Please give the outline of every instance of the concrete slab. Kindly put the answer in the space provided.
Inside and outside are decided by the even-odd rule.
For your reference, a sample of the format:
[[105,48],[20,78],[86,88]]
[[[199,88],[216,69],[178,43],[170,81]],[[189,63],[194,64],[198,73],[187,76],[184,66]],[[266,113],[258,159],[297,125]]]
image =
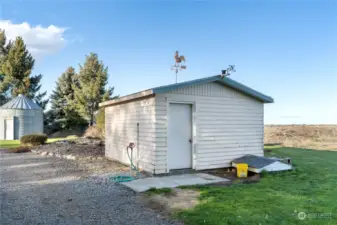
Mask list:
[[123,183],[122,184],[137,192],[143,192],[148,190],[151,188],[172,188],[180,186],[203,185],[214,183],[225,182],[229,182],[230,180],[223,178],[204,173],[198,173],[196,174],[188,174],[178,175],[159,177],[151,177],[132,181]]

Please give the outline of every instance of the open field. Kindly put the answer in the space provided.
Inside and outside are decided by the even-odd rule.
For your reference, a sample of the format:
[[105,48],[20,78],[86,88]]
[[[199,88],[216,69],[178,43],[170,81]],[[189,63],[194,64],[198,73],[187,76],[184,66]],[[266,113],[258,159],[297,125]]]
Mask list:
[[[1,149],[15,148],[20,146],[20,140],[0,140],[0,149],[3,148]],[[48,138],[47,143],[50,143],[61,140],[70,140],[75,138],[75,136],[71,136],[67,138]]]
[[266,125],[264,138],[265,144],[272,144],[276,143],[286,147],[292,147],[312,149],[323,150],[337,150],[337,125]]
[[[279,148],[271,147],[271,155],[290,157],[297,169],[293,171],[265,175],[258,183],[250,184],[235,184],[229,187],[196,187],[195,189],[200,191],[200,202],[195,208],[178,213],[177,217],[184,221],[187,225],[191,224],[195,225],[204,224],[212,225],[243,224],[269,224],[273,225],[278,224],[337,224],[337,185],[337,153],[330,151],[315,151],[311,150],[279,147]],[[298,213],[303,220],[299,219]],[[303,214],[307,216],[302,218]]]

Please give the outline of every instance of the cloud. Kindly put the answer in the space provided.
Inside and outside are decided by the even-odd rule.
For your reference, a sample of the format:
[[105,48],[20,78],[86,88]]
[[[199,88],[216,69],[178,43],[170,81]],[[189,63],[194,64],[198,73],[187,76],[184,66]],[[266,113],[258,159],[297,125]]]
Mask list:
[[21,36],[25,42],[25,43],[31,54],[35,57],[39,57],[48,55],[53,54],[59,51],[65,47],[67,41],[64,37],[64,33],[67,29],[51,25],[47,27],[43,27],[39,25],[35,27],[26,22],[19,24],[15,24],[8,20],[0,20],[0,29],[4,29],[6,33],[7,39],[14,40],[17,36]]

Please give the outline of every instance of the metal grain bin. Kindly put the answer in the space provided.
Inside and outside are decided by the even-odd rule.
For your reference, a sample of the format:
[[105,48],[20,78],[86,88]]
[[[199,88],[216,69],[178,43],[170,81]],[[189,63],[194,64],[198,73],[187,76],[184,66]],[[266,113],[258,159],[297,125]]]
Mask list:
[[20,94],[20,95],[5,104],[0,107],[0,140],[12,140],[19,139],[23,136],[28,134],[39,133],[43,133],[43,109],[30,99],[25,96]]

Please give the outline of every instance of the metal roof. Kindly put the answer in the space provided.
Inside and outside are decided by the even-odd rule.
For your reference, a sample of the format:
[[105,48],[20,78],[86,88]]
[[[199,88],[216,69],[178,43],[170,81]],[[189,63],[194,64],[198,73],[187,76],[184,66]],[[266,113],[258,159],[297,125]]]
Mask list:
[[25,96],[21,94],[19,94],[19,95],[10,101],[1,106],[0,109],[20,109],[37,110],[41,110],[40,106],[38,105],[30,99]]
[[168,85],[157,87],[140,92],[129,95],[113,100],[106,101],[99,104],[101,108],[102,107],[113,104],[120,103],[125,101],[129,101],[135,99],[142,98],[147,96],[161,93],[165,93],[175,89],[182,88],[193,85],[198,85],[212,82],[216,82],[223,85],[231,88],[252,97],[265,103],[272,103],[275,101],[270,97],[242,84],[227,77],[224,77],[220,75],[215,75],[217,76],[213,76],[184,82]]

